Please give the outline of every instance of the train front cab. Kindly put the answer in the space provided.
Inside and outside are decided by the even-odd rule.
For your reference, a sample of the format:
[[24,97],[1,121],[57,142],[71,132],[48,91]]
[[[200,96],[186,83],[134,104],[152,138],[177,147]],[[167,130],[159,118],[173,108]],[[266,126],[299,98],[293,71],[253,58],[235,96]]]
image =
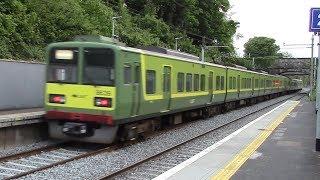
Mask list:
[[69,139],[82,140],[88,142],[110,143],[114,140],[117,130],[117,126],[113,126],[116,103],[116,90],[115,60],[117,56],[117,51],[108,45],[96,43],[73,42],[71,43],[59,43],[50,45],[48,49],[47,74],[47,79],[45,95],[45,108],[46,112],[45,117],[49,125],[49,135],[54,138],[63,139]]

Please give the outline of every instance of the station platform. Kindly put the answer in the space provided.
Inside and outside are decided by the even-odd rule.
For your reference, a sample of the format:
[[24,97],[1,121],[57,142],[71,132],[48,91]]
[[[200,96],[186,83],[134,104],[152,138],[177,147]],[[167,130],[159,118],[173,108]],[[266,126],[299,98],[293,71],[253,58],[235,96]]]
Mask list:
[[172,180],[179,179],[244,179],[248,180],[255,179],[320,179],[320,152],[315,152],[315,129],[316,125],[315,104],[306,98],[299,101],[287,101],[241,128],[223,139],[187,160],[157,177],[154,179],[168,179]]
[[0,111],[0,128],[15,126],[29,124],[38,123],[42,121],[41,119],[45,112],[43,109],[44,108],[30,108],[30,109],[10,110],[4,111]]

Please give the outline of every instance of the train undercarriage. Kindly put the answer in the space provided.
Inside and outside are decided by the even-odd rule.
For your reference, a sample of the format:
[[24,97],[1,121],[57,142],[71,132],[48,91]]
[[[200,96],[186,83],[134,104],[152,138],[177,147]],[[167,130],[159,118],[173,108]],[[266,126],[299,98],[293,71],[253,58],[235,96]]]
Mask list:
[[289,93],[290,92],[282,92],[284,93],[279,93],[262,96],[246,99],[227,102],[222,104],[218,104],[185,111],[172,114],[162,115],[133,122],[112,126],[92,123],[80,122],[58,121],[49,121],[49,131],[50,137],[59,139],[80,141],[96,143],[109,144],[119,141],[126,141],[142,139],[150,133],[190,121],[212,117],[218,114],[245,106],[254,104]]

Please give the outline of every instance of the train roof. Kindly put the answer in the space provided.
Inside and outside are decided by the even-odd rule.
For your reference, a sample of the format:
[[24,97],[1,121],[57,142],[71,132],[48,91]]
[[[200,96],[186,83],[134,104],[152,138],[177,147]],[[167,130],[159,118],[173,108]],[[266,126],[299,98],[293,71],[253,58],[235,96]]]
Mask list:
[[161,53],[147,50],[141,49],[136,48],[128,47],[119,46],[121,50],[127,51],[139,53],[144,54],[155,56],[162,57],[164,57],[172,59],[179,60],[187,62],[198,63],[196,64],[201,64],[205,65],[218,67],[226,69],[227,67],[225,66],[211,63],[194,60],[183,57],[181,57],[174,55]]
[[[76,41],[85,42],[92,42],[104,44],[108,44],[119,47],[121,50],[138,53],[144,54],[161,57],[164,57],[177,60],[188,62],[205,65],[210,66],[227,69],[231,69],[239,71],[246,72],[263,75],[266,75],[274,77],[284,77],[286,76],[277,75],[273,75],[266,73],[253,71],[242,68],[232,67],[206,62],[201,61],[199,57],[194,55],[183,52],[177,51],[170,49],[152,46],[151,46],[136,48],[129,47],[115,39],[110,38],[102,36],[88,35],[84,35],[79,36],[76,36],[74,40]],[[60,43],[56,43],[54,44],[69,43],[67,42],[62,42]]]
[[[134,48],[130,47],[119,46],[121,50],[133,52],[150,55],[161,57],[165,57],[173,59],[178,60],[189,62],[206,65],[211,66],[218,67],[226,69],[231,69],[239,71],[252,73],[256,74],[265,75],[276,77],[284,77],[286,76],[277,75],[273,75],[266,73],[258,72],[244,69],[240,68],[233,67],[216,64],[205,62],[198,60],[189,59],[184,57],[168,54],[152,51],[147,50],[143,49]],[[186,52],[185,54],[187,54]]]
[[141,46],[143,47],[138,47],[138,49],[146,50],[148,51],[155,52],[159,53],[164,54],[175,56],[185,58],[192,60],[199,61],[200,59],[199,57],[192,54],[187,53],[178,51],[176,50],[174,50],[166,48],[159,47],[153,46]]

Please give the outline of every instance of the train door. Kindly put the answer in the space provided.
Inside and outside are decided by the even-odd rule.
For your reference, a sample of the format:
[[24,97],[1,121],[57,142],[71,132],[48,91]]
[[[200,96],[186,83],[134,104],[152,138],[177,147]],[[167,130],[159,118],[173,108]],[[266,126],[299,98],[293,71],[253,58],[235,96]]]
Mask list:
[[132,116],[138,115],[139,113],[140,106],[141,92],[141,73],[140,64],[137,62],[135,62],[133,66],[133,73],[132,71],[133,77],[133,81],[132,102],[132,110],[131,112]]
[[237,85],[238,99],[240,96],[240,87],[241,89],[240,84],[240,75],[238,75],[237,80]]
[[214,99],[213,94],[213,73],[211,70],[209,73],[209,79],[208,77],[209,83],[208,82],[209,88],[209,96],[210,102],[208,103],[212,103]]
[[171,67],[169,66],[164,66],[163,69],[163,96],[165,104],[166,109],[163,110],[170,110],[171,100]]

